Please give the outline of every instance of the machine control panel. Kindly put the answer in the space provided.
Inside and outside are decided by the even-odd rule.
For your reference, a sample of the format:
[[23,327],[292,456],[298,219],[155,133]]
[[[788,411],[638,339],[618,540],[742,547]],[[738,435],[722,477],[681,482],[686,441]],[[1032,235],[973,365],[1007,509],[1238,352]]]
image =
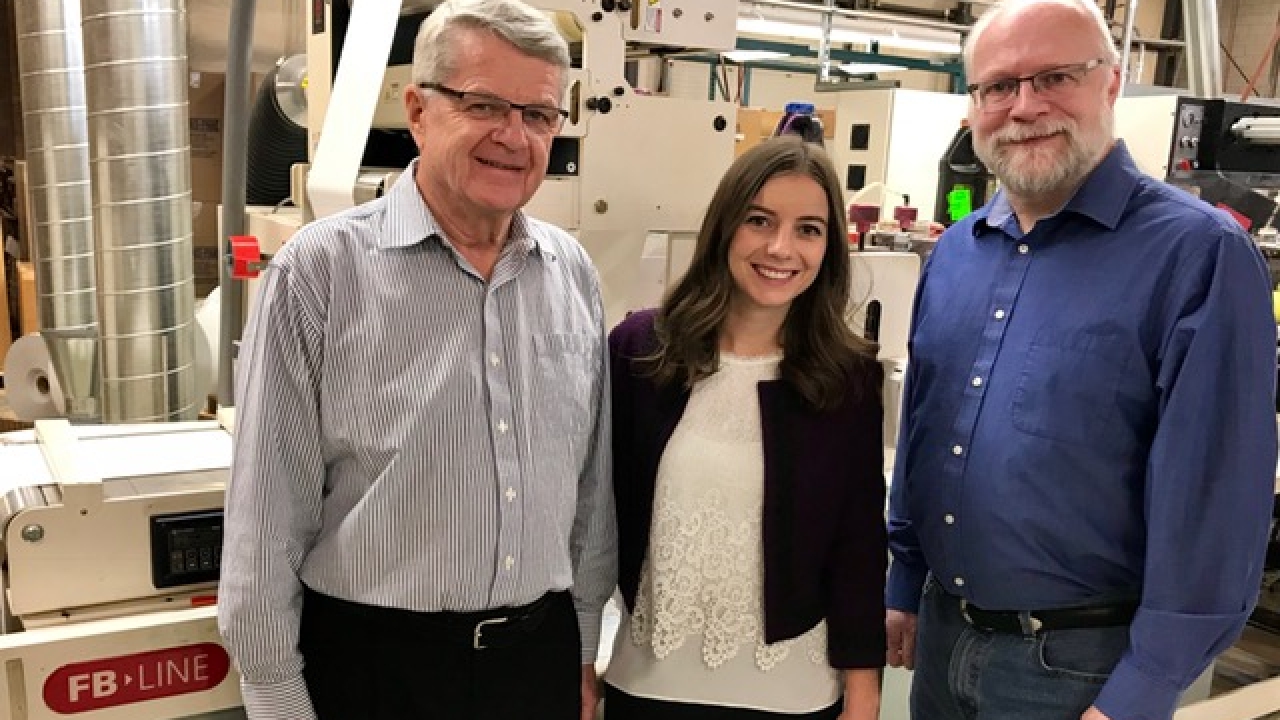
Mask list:
[[1170,173],[1185,173],[1200,170],[1199,149],[1204,126],[1204,105],[1188,103],[1179,103],[1179,116],[1174,128],[1174,140],[1172,144],[1169,168]]
[[214,581],[219,578],[223,532],[223,510],[204,511],[156,516],[151,518],[151,544],[153,585],[158,589]]
[[1177,99],[1176,119],[1170,144],[1168,171],[1168,179],[1172,181],[1192,181],[1199,173],[1222,174],[1245,174],[1273,176],[1280,165],[1280,145],[1261,144],[1241,136],[1234,128],[1243,120],[1259,118],[1280,118],[1280,106],[1257,103],[1243,103],[1219,99],[1181,97]]

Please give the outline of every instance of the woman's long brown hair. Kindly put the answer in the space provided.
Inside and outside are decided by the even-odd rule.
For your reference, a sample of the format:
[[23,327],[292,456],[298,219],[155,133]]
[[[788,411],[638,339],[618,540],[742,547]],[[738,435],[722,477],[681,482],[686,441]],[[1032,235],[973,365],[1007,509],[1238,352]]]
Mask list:
[[680,383],[689,388],[715,371],[719,364],[719,333],[727,315],[735,285],[728,266],[728,247],[763,185],[777,175],[809,176],[823,188],[828,204],[827,247],[813,284],[793,301],[783,324],[780,376],[816,409],[827,409],[839,404],[846,393],[861,393],[863,383],[849,381],[865,374],[875,360],[878,346],[856,335],[849,326],[851,266],[848,249],[847,224],[838,174],[823,148],[790,135],[764,141],[735,160],[718,185],[700,229],[691,265],[683,278],[666,297],[657,315],[657,348],[641,365],[658,384]]

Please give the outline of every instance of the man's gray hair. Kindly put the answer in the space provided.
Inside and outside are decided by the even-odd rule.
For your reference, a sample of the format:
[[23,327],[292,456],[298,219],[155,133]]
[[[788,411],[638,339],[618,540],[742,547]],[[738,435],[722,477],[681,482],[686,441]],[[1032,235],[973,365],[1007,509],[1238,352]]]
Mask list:
[[994,21],[1012,12],[1032,5],[1043,4],[1054,4],[1075,9],[1089,16],[1093,21],[1095,31],[1094,38],[1098,47],[1099,57],[1113,64],[1119,64],[1120,55],[1116,48],[1109,24],[1097,4],[1094,0],[1004,0],[985,12],[974,24],[968,35],[963,51],[963,60],[966,77],[972,75],[972,64],[974,49],[981,36]]
[[479,30],[489,32],[509,43],[522,53],[547,62],[561,69],[561,95],[567,85],[570,60],[568,45],[548,16],[518,0],[446,0],[439,4],[423,22],[416,36],[412,73],[413,83],[445,82],[456,69],[456,36],[459,30]]

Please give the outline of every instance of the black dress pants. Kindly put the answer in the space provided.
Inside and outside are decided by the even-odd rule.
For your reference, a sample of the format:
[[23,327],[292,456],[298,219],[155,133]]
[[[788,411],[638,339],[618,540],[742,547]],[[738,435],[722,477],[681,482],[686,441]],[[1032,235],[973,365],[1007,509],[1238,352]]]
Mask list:
[[[581,697],[580,633],[570,595],[566,592],[550,593],[532,606],[473,613],[418,613],[352,603],[306,590],[301,621],[300,648],[305,661],[304,676],[318,720],[579,720]],[[502,623],[496,618],[515,618]]]

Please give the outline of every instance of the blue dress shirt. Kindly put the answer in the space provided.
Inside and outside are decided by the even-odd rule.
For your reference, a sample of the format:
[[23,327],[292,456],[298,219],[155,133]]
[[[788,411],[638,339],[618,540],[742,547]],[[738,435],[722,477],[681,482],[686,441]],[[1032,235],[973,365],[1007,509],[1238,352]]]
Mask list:
[[1095,704],[1114,720],[1168,718],[1181,691],[1238,635],[1258,595],[1276,471],[1276,336],[1267,266],[1249,237],[1226,215],[1177,189],[1143,175],[1119,142],[1064,207],[1023,234],[1004,194],[947,231],[934,250],[917,290],[899,450],[891,494],[889,607],[915,613],[926,574],[932,571],[946,590],[990,610],[1034,610],[1127,597],[1141,598],[1128,649]]

